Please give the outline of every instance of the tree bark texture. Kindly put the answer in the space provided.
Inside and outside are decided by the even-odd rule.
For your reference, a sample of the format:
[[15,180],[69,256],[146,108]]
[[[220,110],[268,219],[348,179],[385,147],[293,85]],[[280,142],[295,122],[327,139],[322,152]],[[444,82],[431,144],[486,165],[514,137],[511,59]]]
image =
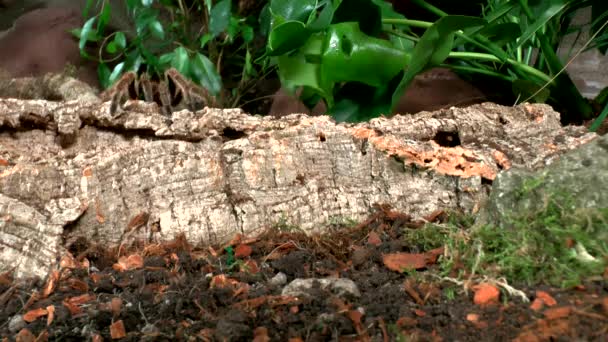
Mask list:
[[53,101],[0,98],[0,272],[15,268],[17,277],[46,275],[70,241],[82,236],[111,247],[137,239],[153,242],[170,240],[182,232],[192,244],[226,242],[236,233],[252,235],[263,229],[281,224],[294,225],[306,231],[321,230],[331,222],[365,218],[376,204],[388,204],[415,217],[422,217],[442,208],[475,212],[485,199],[498,172],[512,167],[539,168],[563,153],[596,138],[582,127],[561,127],[558,114],[546,105],[524,105],[505,107],[489,103],[468,107],[375,119],[359,124],[337,124],[329,117],[294,114],[279,119],[249,115],[238,109],[205,109],[195,113],[186,110],[174,113],[171,119],[161,115],[156,105],[130,100],[121,116],[109,116],[109,104],[93,100]]

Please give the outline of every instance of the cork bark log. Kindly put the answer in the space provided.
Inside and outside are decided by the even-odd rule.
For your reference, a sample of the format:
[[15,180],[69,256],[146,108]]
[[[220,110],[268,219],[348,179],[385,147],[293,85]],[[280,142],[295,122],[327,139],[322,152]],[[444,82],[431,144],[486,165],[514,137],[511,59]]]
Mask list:
[[58,102],[0,98],[0,272],[15,268],[17,276],[45,276],[69,243],[82,236],[109,247],[137,239],[152,242],[170,240],[182,232],[192,244],[225,242],[236,233],[251,235],[279,223],[294,225],[307,231],[320,230],[333,220],[364,219],[376,204],[388,204],[415,217],[422,217],[442,208],[474,212],[487,196],[492,181],[500,170],[512,167],[539,168],[564,152],[596,138],[581,127],[561,127],[558,114],[546,105],[526,105],[504,107],[489,103],[470,107],[375,119],[361,124],[336,124],[330,117],[293,114],[279,119],[249,115],[238,109],[205,109],[195,113],[184,111],[174,113],[171,119],[162,116],[155,105],[131,101],[122,115],[113,119],[109,114],[109,103],[78,100]]

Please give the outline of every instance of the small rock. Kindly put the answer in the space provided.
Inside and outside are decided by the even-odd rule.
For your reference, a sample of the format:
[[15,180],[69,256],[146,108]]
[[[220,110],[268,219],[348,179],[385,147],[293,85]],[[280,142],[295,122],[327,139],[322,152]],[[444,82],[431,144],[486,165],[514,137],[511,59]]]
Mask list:
[[316,283],[320,289],[334,293],[340,296],[343,296],[347,294],[353,296],[358,297],[360,296],[360,292],[356,284],[352,280],[344,278],[326,278],[320,279],[316,278],[304,279],[299,278],[294,280],[286,286],[282,291],[282,295],[300,297],[311,297],[310,293]]
[[351,259],[352,261],[353,266],[358,266],[364,264],[368,259],[370,255],[371,254],[369,250],[365,248],[359,248],[354,251],[353,251]]
[[278,272],[275,276],[268,281],[269,285],[272,286],[279,286],[284,285],[287,281],[287,275],[282,272]]
[[23,316],[21,315],[15,315],[10,319],[8,327],[10,332],[15,333],[20,330],[24,328],[26,326],[26,322],[23,320]]

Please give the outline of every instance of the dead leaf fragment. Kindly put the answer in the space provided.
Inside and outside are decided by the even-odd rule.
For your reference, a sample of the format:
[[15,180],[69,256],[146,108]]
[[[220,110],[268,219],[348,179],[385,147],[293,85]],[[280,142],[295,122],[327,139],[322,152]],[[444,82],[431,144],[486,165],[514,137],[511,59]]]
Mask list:
[[367,240],[368,244],[375,246],[377,246],[381,245],[382,241],[379,236],[375,231],[371,231],[368,235],[368,239]]

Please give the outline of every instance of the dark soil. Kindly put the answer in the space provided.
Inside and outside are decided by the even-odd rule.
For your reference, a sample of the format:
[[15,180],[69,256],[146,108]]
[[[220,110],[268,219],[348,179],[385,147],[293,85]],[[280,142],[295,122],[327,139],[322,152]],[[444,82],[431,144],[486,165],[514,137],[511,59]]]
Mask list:
[[[355,227],[337,228],[327,235],[306,235],[298,231],[290,232],[272,230],[256,238],[236,237],[227,245],[194,249],[181,239],[165,244],[149,244],[108,251],[83,239],[69,245],[71,255],[63,256],[61,269],[55,272],[39,287],[34,281],[15,283],[9,274],[0,275],[0,335],[4,341],[84,340],[167,341],[171,340],[208,341],[502,341],[508,340],[531,341],[608,341],[608,282],[606,278],[587,283],[574,289],[561,290],[542,286],[522,289],[533,300],[541,290],[556,302],[532,309],[531,303],[503,293],[499,302],[482,306],[474,303],[472,286],[465,292],[463,286],[425,276],[437,267],[436,256],[413,249],[401,242],[402,231],[421,226],[404,215],[382,208],[367,221]],[[283,289],[296,278],[340,278],[354,281],[361,296],[337,286],[324,288],[319,281],[301,295],[282,295]],[[425,265],[417,265],[418,271],[401,273],[392,270],[384,257],[392,252],[424,257]]]

